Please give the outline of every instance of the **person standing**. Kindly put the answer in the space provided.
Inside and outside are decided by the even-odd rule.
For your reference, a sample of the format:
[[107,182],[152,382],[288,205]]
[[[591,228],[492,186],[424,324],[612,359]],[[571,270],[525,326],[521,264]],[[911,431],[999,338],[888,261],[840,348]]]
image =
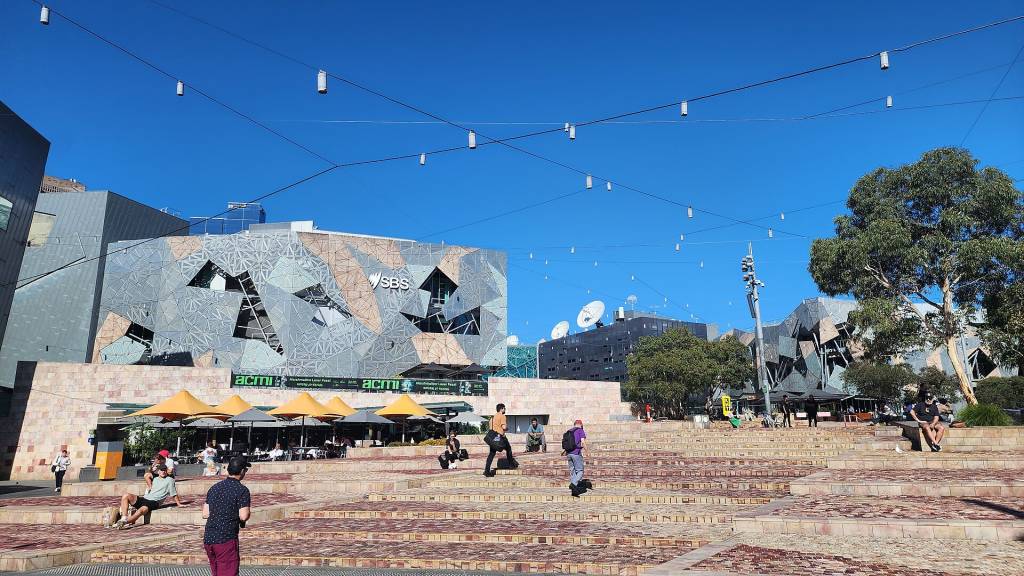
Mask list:
[[214,476],[219,475],[220,470],[216,464],[216,460],[218,452],[213,443],[211,440],[199,455],[204,465],[203,476]]
[[64,477],[71,463],[67,449],[62,449],[58,455],[52,460],[51,469],[55,476],[55,487],[54,492],[57,493],[61,492]]
[[496,404],[496,412],[490,421],[490,429],[485,437],[485,441],[489,447],[489,453],[485,463],[484,477],[493,477],[496,472],[491,467],[495,455],[500,451],[505,450],[509,467],[515,467],[515,460],[513,456],[511,446],[506,436],[507,430],[507,420],[505,414],[506,408],[503,403]]
[[586,434],[583,428],[582,420],[576,419],[572,429],[568,430],[563,436],[562,442],[563,454],[567,456],[569,470],[570,488],[572,497],[578,497],[592,487],[590,481],[584,479],[584,462],[583,451],[585,447]]
[[811,394],[805,402],[805,409],[807,413],[808,423],[808,427],[817,427],[818,424],[817,419],[819,408],[819,404],[812,394]]
[[793,407],[788,395],[784,394],[783,396],[781,405],[783,414],[783,421],[782,423],[783,427],[792,427],[792,423],[791,419],[792,417]]
[[238,534],[240,529],[251,516],[251,497],[249,489],[242,484],[246,471],[251,466],[243,455],[230,458],[227,469],[227,477],[211,487],[207,493],[201,516],[207,520],[204,535],[204,548],[210,563],[211,576],[235,576],[239,575],[240,555]]

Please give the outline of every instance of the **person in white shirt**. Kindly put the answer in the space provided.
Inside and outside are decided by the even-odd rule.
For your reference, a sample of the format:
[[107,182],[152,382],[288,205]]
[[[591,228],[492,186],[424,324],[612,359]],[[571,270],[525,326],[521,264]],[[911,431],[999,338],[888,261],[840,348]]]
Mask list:
[[219,468],[216,464],[216,458],[218,453],[212,441],[207,444],[205,449],[199,453],[199,456],[204,465],[203,476],[215,476],[219,474]]
[[282,448],[280,443],[276,443],[274,449],[269,452],[269,458],[274,461],[279,460],[284,456],[284,452]]
[[62,489],[63,479],[71,463],[67,449],[62,449],[59,455],[54,458],[51,465],[51,469],[55,475],[55,493],[59,493]]

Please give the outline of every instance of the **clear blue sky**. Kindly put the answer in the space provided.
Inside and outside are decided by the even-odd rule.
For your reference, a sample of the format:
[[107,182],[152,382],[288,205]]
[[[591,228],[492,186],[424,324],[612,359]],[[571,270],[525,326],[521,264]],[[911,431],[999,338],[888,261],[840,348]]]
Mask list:
[[[337,171],[265,202],[270,220],[314,219],[320,228],[504,249],[509,253],[509,331],[532,343],[595,297],[614,307],[635,293],[639,307],[686,319],[692,314],[725,328],[750,326],[738,264],[752,239],[765,289],[762,307],[767,320],[780,318],[817,290],[806,271],[810,240],[783,231],[826,237],[854,180],[872,168],[910,162],[930,148],[960,143],[982,104],[908,110],[900,108],[987,99],[1024,43],[1024,23],[1017,23],[894,55],[887,73],[874,60],[775,85],[691,104],[688,122],[581,127],[574,143],[560,133],[519,142],[525,148],[678,202],[741,219],[774,215],[758,222],[776,227],[774,240],[761,228],[739,225],[688,235],[677,253],[678,234],[730,223],[699,212],[689,221],[683,209],[596,181],[594,189],[538,208],[438,236],[439,231],[579,189],[583,177],[497,145],[430,158],[425,168],[413,160]],[[1020,2],[808,2],[799,7],[771,3],[494,3],[464,2],[232,2],[174,2],[179,8],[294,56],[456,121],[572,123],[674,101],[888,48],[1023,13]],[[323,168],[323,162],[191,93],[176,99],[173,83],[55,17],[49,28],[38,25],[38,7],[27,0],[0,2],[0,98],[53,142],[46,171],[190,216],[220,212],[228,201],[247,200]],[[339,163],[465,144],[466,134],[446,125],[328,123],[323,120],[412,121],[424,117],[332,80],[328,96],[316,95],[314,73],[146,1],[55,2],[55,8]],[[984,163],[1024,177],[1024,100],[993,101],[965,144]],[[896,96],[893,110],[807,121],[709,122],[724,119],[785,118],[818,113],[889,94]],[[1024,62],[1012,67],[996,97],[1024,96]],[[531,125],[477,125],[482,135],[507,136],[545,127]],[[678,121],[678,111],[671,108],[634,119]],[[847,112],[872,112],[884,107],[878,102]],[[800,212],[798,208],[834,201],[839,203]]]

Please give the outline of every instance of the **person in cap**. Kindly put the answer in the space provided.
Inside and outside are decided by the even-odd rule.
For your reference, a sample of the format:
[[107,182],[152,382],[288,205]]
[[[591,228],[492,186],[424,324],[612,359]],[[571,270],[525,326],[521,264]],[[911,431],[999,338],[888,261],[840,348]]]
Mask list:
[[578,497],[593,487],[591,482],[583,478],[584,472],[584,460],[583,453],[585,446],[586,434],[583,428],[582,420],[576,419],[572,428],[563,434],[562,443],[563,455],[566,455],[569,469],[570,490],[573,497]]
[[[177,493],[174,478],[170,477],[166,465],[162,464],[157,466],[157,477],[153,479],[151,487],[141,496],[129,493],[122,496],[117,520],[110,526],[119,530],[131,528],[140,517],[161,507],[162,502],[168,497],[172,497],[179,508],[184,506]],[[130,508],[134,508],[134,512],[129,513]]]
[[157,467],[164,464],[167,468],[168,476],[174,479],[175,475],[176,462],[170,457],[170,453],[167,449],[162,449],[153,458],[150,470],[143,476],[148,489],[152,488],[153,480],[157,475]]
[[941,451],[941,442],[945,432],[945,428],[941,422],[940,417],[940,411],[934,397],[930,392],[926,392],[922,401],[915,404],[910,413],[911,416],[918,424],[930,449],[935,452]]
[[250,517],[251,496],[249,489],[241,483],[250,464],[244,456],[235,456],[229,460],[227,468],[227,477],[211,487],[207,493],[201,516],[206,520],[204,537],[204,547],[210,563],[211,576],[237,576],[239,572],[240,556],[238,531]]

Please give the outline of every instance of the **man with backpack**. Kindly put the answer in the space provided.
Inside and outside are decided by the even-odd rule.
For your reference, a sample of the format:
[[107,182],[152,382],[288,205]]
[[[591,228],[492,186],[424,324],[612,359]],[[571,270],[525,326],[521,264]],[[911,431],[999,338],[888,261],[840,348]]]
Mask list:
[[496,412],[490,421],[490,429],[485,436],[484,440],[489,448],[489,453],[485,462],[484,476],[489,477],[495,476],[495,471],[491,467],[494,457],[498,452],[504,450],[506,453],[506,465],[511,468],[519,466],[513,456],[511,446],[506,436],[507,430],[507,420],[505,415],[506,407],[502,402],[496,405]]
[[582,453],[585,447],[586,434],[583,428],[582,420],[576,419],[572,428],[563,433],[562,440],[562,446],[563,454],[567,456],[570,475],[570,489],[573,497],[578,497],[594,486],[589,480],[583,478],[584,472],[584,459]]

